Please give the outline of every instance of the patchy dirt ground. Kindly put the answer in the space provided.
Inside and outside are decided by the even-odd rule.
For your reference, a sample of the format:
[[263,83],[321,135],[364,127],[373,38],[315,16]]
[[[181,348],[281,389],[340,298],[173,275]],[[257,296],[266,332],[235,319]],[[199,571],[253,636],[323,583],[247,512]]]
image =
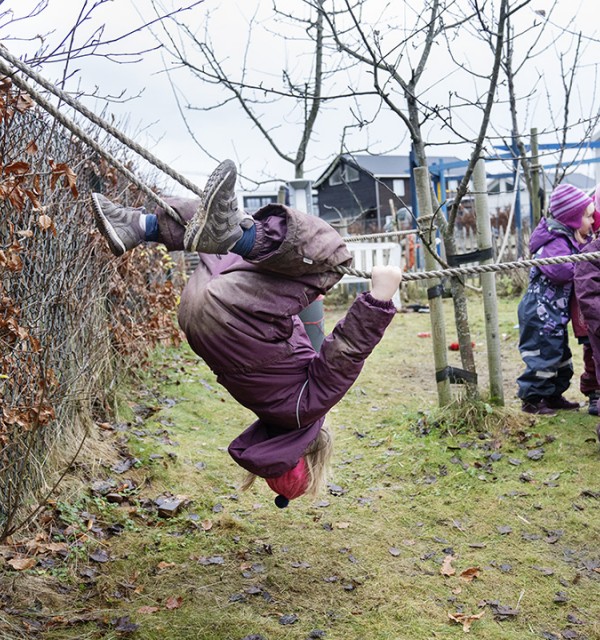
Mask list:
[[[337,440],[334,472],[327,492],[316,501],[297,500],[286,510],[277,510],[263,482],[247,494],[238,492],[239,471],[226,454],[226,445],[252,418],[215,384],[214,375],[186,349],[158,353],[153,371],[141,372],[128,391],[122,417],[99,425],[94,436],[104,457],[81,459],[61,496],[47,505],[35,530],[0,547],[0,638],[84,639],[111,638],[238,640],[405,638],[420,640],[463,636],[465,630],[484,640],[600,638],[600,452],[592,432],[597,421],[583,410],[537,421],[518,412],[514,380],[522,368],[516,348],[515,301],[502,301],[500,318],[506,410],[501,412],[483,403],[437,410],[430,338],[417,336],[430,331],[427,314],[400,314],[354,387],[329,416]],[[481,312],[474,304],[472,323],[482,390],[487,376]],[[583,400],[574,384],[569,397]],[[329,326],[341,313],[328,312]],[[459,365],[458,354],[449,352],[452,364]],[[454,340],[448,317],[447,341]]]

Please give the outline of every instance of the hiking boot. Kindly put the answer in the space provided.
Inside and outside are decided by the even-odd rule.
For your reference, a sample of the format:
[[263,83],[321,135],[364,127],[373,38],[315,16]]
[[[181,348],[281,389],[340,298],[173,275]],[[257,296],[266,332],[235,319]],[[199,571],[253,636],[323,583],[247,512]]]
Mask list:
[[600,398],[600,392],[596,391],[588,394],[589,401],[588,408],[588,413],[595,416],[599,415],[598,408],[598,401]]
[[523,401],[521,408],[523,412],[531,414],[547,416],[555,416],[556,412],[546,404],[546,400],[543,398],[537,401]]
[[230,160],[225,160],[214,170],[207,182],[200,205],[194,216],[187,224],[184,239],[184,247],[186,251],[216,254],[226,254],[242,236],[243,230],[251,227],[253,223],[252,218],[239,209],[235,189],[237,174],[235,164]]
[[552,396],[545,399],[548,407],[552,409],[567,410],[576,410],[580,408],[580,404],[576,402],[572,402],[567,400],[564,396],[560,395],[561,396]]
[[110,249],[114,255],[120,256],[145,240],[145,234],[140,225],[140,215],[145,212],[144,208],[138,208],[124,207],[113,203],[100,193],[92,193],[92,202],[96,226],[107,241]]

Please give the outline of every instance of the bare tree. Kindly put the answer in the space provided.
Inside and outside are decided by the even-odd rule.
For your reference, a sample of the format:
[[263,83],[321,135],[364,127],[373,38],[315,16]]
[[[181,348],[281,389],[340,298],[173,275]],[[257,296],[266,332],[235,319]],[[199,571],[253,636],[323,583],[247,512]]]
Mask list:
[[[510,138],[503,137],[506,147],[512,151],[514,164],[519,163],[531,203],[540,196],[534,192],[533,171],[540,167],[533,167],[526,141],[524,118],[522,112],[528,113],[531,102],[543,92],[543,98],[548,107],[551,127],[547,127],[542,133],[555,139],[556,150],[551,154],[556,158],[552,188],[562,181],[567,173],[579,163],[598,124],[600,113],[592,101],[586,108],[583,104],[578,118],[574,121],[571,107],[573,102],[578,99],[577,82],[584,60],[583,34],[572,31],[572,21],[560,27],[561,37],[556,37],[556,28],[550,33],[557,4],[553,3],[547,11],[536,11],[532,14],[534,19],[523,28],[517,29],[512,21],[512,14],[508,14],[505,44],[505,50],[501,63],[501,71],[506,80],[511,127]],[[560,78],[562,103],[558,109],[554,106],[557,91],[550,91],[541,70],[532,71],[533,64],[544,54],[551,54],[554,50],[556,64],[553,76]],[[526,74],[529,88],[526,94],[518,94],[517,81],[521,74]],[[582,125],[582,132],[577,135],[577,140],[569,140],[574,124]],[[517,44],[521,44],[521,51],[517,52]],[[478,36],[485,36],[485,32],[479,32]],[[494,44],[487,39],[489,46]]]
[[[161,23],[178,15],[184,15],[205,0],[191,0],[170,10],[165,9],[157,10],[151,21],[141,17],[137,23],[129,25],[112,36],[107,31],[107,25],[100,17],[101,9],[112,4],[111,0],[84,0],[73,17],[73,23],[65,20],[60,23],[62,30],[52,29],[40,33],[29,27],[33,20],[43,20],[51,8],[49,0],[40,0],[29,10],[22,6],[23,13],[18,13],[13,7],[0,12],[0,33],[3,45],[9,49],[28,50],[22,57],[32,68],[42,68],[50,75],[51,69],[58,68],[61,77],[59,81],[60,87],[65,89],[69,80],[76,82],[78,95],[89,95],[110,102],[129,100],[133,98],[125,88],[116,95],[107,94],[97,85],[89,89],[89,83],[80,81],[81,68],[74,68],[74,64],[80,64],[86,59],[101,59],[109,63],[120,65],[129,64],[134,65],[159,48],[159,43],[152,47],[140,46],[136,36],[157,27]],[[19,35],[21,24],[25,35]],[[49,24],[54,21],[49,17]]]
[[[169,19],[176,29],[166,28],[157,35],[173,64],[169,76],[188,131],[201,149],[212,156],[196,136],[188,121],[188,113],[196,111],[214,111],[235,104],[262,137],[277,157],[292,165],[295,178],[303,178],[309,146],[315,136],[317,118],[335,101],[358,99],[355,89],[336,90],[333,80],[342,69],[339,56],[330,48],[326,50],[324,30],[324,0],[313,0],[314,4],[305,1],[300,10],[288,11],[280,10],[277,1],[273,3],[273,26],[260,21],[256,14],[250,18],[245,46],[240,58],[232,58],[223,54],[213,40],[209,18],[201,38],[189,25],[175,17]],[[293,58],[281,60],[277,79],[254,69],[251,62],[254,44],[258,30],[266,30],[273,42],[285,41],[294,48]],[[201,104],[196,87],[210,85],[217,87],[220,96]],[[355,114],[356,124],[340,123],[339,128],[340,139],[344,139],[345,132],[353,126],[362,127],[367,123]],[[182,85],[190,87],[190,76],[195,82],[191,89],[181,90]],[[181,70],[187,71],[190,75],[181,80]],[[281,127],[281,115],[289,126]],[[244,176],[258,185],[257,179]],[[297,56],[302,58],[302,65],[298,64]],[[272,181],[273,177],[268,176],[266,181]],[[329,56],[324,60],[325,51]]]
[[[476,107],[480,114],[478,131],[473,139],[470,159],[453,201],[450,205],[446,222],[439,209],[435,219],[442,233],[446,255],[456,255],[457,249],[454,234],[455,223],[462,201],[468,190],[474,167],[482,152],[495,99],[509,5],[508,0],[501,0],[498,16],[484,14],[476,1],[467,3],[467,12],[456,12],[456,1],[430,0],[423,3],[424,10],[415,16],[415,26],[407,32],[403,31],[396,37],[391,29],[384,35],[379,26],[370,27],[361,19],[368,2],[362,0],[352,3],[348,0],[340,0],[341,9],[327,12],[325,18],[338,48],[370,69],[375,90],[390,110],[397,115],[409,131],[417,165],[427,167],[429,163],[424,125],[433,120],[441,121],[444,127],[461,136],[454,124],[455,110],[461,106]],[[479,27],[489,33],[493,46],[492,66],[488,73],[487,87],[476,100],[464,101],[462,105],[449,104],[446,108],[429,102],[421,85],[431,64],[431,54],[436,42],[443,38],[449,43],[458,28],[471,20],[479,21]],[[468,319],[467,305],[463,283],[457,278],[453,278],[451,282],[457,332],[463,368],[472,373],[475,369]],[[478,392],[475,385],[467,384],[468,395],[472,397]],[[352,25],[352,29],[340,24],[343,18]],[[435,254],[434,248],[429,247],[430,251]]]

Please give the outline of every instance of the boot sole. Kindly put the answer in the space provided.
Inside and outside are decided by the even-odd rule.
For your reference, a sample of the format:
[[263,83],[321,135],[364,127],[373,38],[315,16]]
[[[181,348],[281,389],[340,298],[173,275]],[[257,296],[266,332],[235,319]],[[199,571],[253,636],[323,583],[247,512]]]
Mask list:
[[121,256],[126,252],[126,248],[114,229],[104,214],[103,214],[101,206],[96,197],[96,194],[92,194],[92,199],[94,218],[97,226],[100,232],[106,240],[112,253],[116,256]]
[[205,200],[202,206],[205,214],[202,220],[197,221],[193,219],[189,222],[194,225],[197,225],[193,233],[193,238],[191,242],[187,244],[186,250],[190,252],[195,252],[208,219],[209,212],[215,197],[225,182],[231,174],[231,170],[228,170],[214,186],[211,186],[210,192],[205,192],[204,194]]

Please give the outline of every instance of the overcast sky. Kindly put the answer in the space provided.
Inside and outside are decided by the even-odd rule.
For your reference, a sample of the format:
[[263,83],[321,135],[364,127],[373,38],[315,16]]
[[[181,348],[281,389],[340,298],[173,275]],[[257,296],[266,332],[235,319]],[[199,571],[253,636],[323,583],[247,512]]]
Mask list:
[[[137,141],[200,186],[216,162],[195,145],[182,119],[172,89],[175,82],[183,106],[189,101],[205,107],[222,99],[225,94],[176,73],[169,78],[164,68],[172,68],[172,61],[159,51],[148,52],[141,56],[130,56],[135,65],[100,57],[72,62],[67,88],[103,95],[124,96],[131,100],[110,103],[107,109]],[[202,41],[206,29],[220,58],[234,74],[239,73],[246,52],[255,78],[261,77],[267,83],[280,83],[283,68],[288,67],[300,75],[310,56],[298,32],[290,33],[287,42],[277,36],[287,28],[271,18],[271,0],[206,0],[183,16],[186,23]],[[189,126],[204,148],[217,158],[231,157],[241,165],[244,174],[258,181],[274,178],[281,180],[293,178],[293,167],[277,157],[237,106],[231,104],[219,111],[187,112]],[[573,124],[598,110],[596,76],[600,62],[598,0],[559,0],[552,18],[555,35],[562,25],[584,33],[584,66],[578,74],[570,120]],[[59,42],[74,24],[82,3],[71,0],[51,0],[38,18],[9,24],[6,14],[0,24],[0,36],[14,55],[31,56],[42,43]],[[354,123],[357,112],[368,119],[376,113],[373,99],[326,107],[320,115],[306,166],[306,176],[315,180],[339,151],[342,127]],[[559,104],[562,93],[557,56],[562,50],[552,46],[532,64],[528,76],[521,79],[525,86],[541,74],[539,95],[523,109],[523,130],[536,126],[540,131],[553,130],[557,124],[546,106],[550,99]],[[81,42],[96,28],[105,24],[102,40],[118,37],[136,28],[154,16],[151,0],[110,0],[95,10],[91,19],[78,30],[76,41]],[[353,132],[347,143],[350,151],[368,147],[371,152],[407,154],[410,141],[399,119],[385,110],[378,113],[376,124]],[[467,92],[476,88],[461,84],[457,76],[447,75],[448,49],[440,43],[433,55],[432,70],[427,79],[430,95],[438,91],[440,103],[445,104],[449,91]],[[269,125],[276,127],[273,133],[288,154],[295,152],[299,131],[289,104],[270,105]],[[453,52],[484,75],[489,72],[489,52],[469,38],[465,28],[465,38],[452,43]],[[394,10],[381,23],[401,29],[415,22],[418,1],[390,3]],[[157,46],[151,32],[145,31],[108,47],[106,51],[132,53]],[[339,76],[336,87],[371,83],[366,70],[350,70]],[[16,17],[27,15],[34,0],[5,0],[0,6],[0,13],[12,9]],[[525,27],[534,23],[536,10],[550,10],[552,0],[535,0],[523,18]],[[468,147],[440,146],[430,152],[468,157]],[[508,131],[507,115],[499,108],[492,117],[498,133]],[[62,76],[64,64],[45,66],[41,72],[54,82]],[[440,144],[451,139],[437,126],[427,132],[432,141]],[[282,0],[281,6],[301,11],[301,0]],[[98,111],[107,106],[102,101],[87,99],[86,104]],[[465,132],[470,130],[469,118],[455,114]],[[251,19],[254,23],[250,49],[246,49]],[[181,5],[174,0],[160,0],[164,7]],[[581,138],[583,129],[574,127],[571,135]],[[371,4],[380,10],[388,4],[375,0]],[[166,180],[172,191],[186,192]],[[566,61],[572,53],[565,49]],[[590,174],[590,167],[580,168]]]

